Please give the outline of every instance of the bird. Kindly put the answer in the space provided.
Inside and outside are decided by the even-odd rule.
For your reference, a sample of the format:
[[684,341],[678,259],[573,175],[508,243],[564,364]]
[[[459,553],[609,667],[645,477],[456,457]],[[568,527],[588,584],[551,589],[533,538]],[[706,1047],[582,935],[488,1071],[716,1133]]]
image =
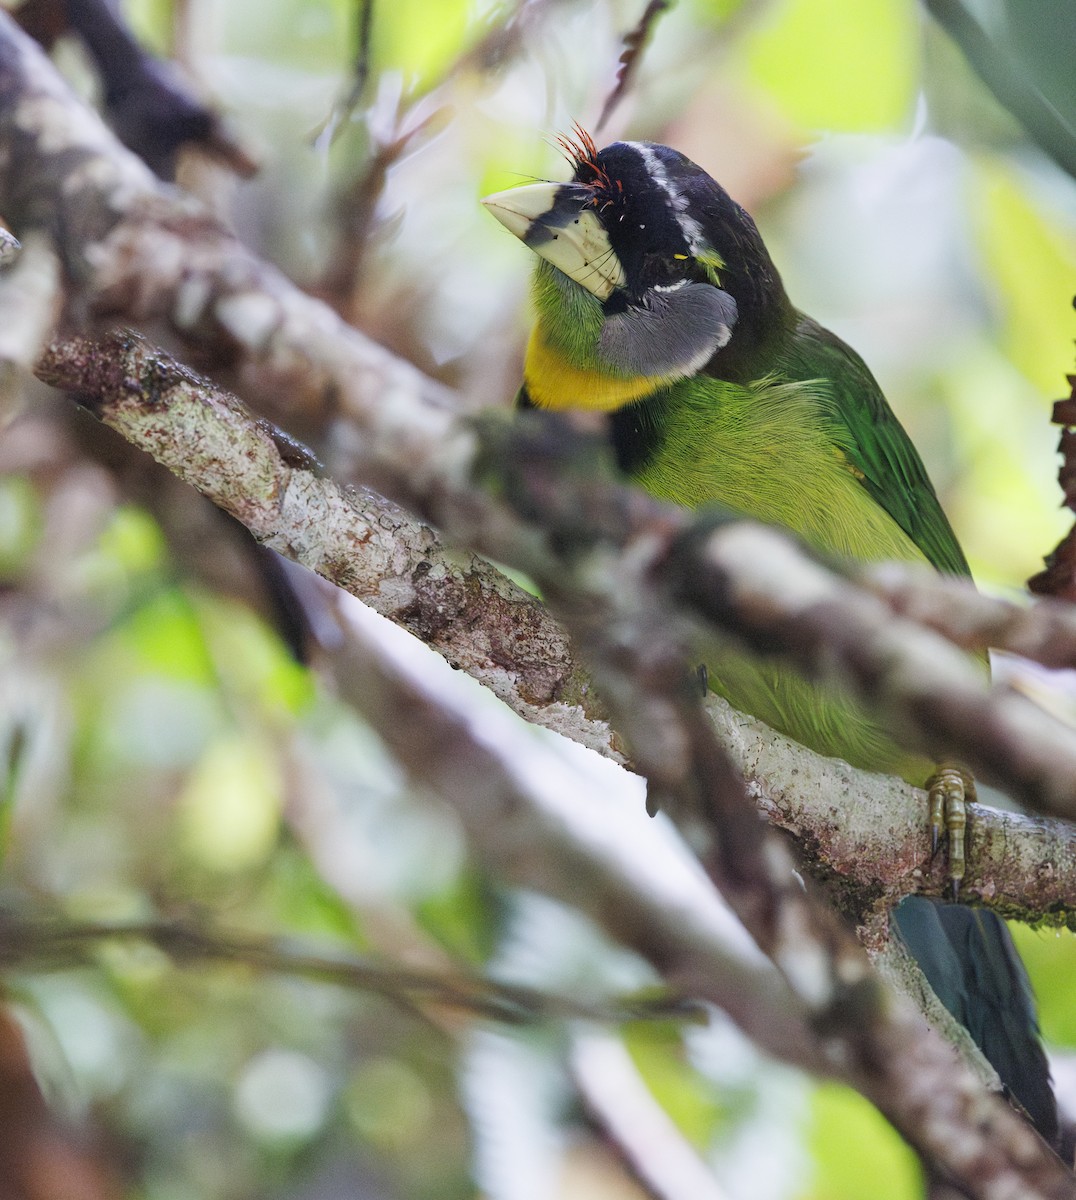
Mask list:
[[[572,168],[571,180],[530,182],[483,198],[488,211],[536,254],[531,294],[536,317],[526,351],[517,408],[602,414],[618,468],[652,495],[692,509],[710,503],[789,530],[819,552],[864,561],[899,560],[927,563],[943,574],[971,578],[967,561],[916,449],[862,358],[847,344],[794,306],[753,219],[704,169],[673,148],[647,141],[617,141],[600,149],[579,125],[559,140]],[[1057,1144],[1057,1110],[1030,983],[1005,923],[989,911],[912,895],[894,910],[895,925],[939,999],[968,1031],[1044,1139]],[[949,866],[955,893],[963,872],[963,771],[905,751],[881,726],[838,689],[812,683],[789,669],[730,651],[705,667],[707,685],[734,706],[823,755],[931,787],[931,828],[936,846],[944,822],[949,829]]]

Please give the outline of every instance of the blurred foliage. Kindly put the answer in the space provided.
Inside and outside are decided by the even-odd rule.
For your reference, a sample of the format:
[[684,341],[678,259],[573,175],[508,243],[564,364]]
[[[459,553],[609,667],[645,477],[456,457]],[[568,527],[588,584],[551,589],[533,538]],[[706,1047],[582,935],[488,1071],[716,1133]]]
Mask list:
[[871,1195],[879,1200],[899,1200],[920,1194],[923,1184],[919,1163],[912,1151],[893,1131],[875,1109],[854,1092],[838,1085],[824,1084],[817,1088],[813,1097],[810,1137],[817,1169],[810,1188],[804,1193],[805,1200],[857,1200],[864,1195],[865,1180],[870,1180]]
[[918,54],[919,20],[917,9],[903,0],[866,0],[851,6],[838,0],[787,0],[763,13],[758,26],[746,40],[744,59],[747,74],[762,95],[778,107],[785,118],[808,137],[820,129],[846,133],[887,133],[902,127],[914,103],[919,74]]
[[[81,453],[63,412],[38,405],[0,445],[0,581],[11,604],[0,627],[0,798],[1,904],[101,920],[210,916],[237,930],[306,937],[317,945],[435,967],[483,967],[501,979],[599,996],[647,986],[648,972],[559,905],[498,890],[470,857],[451,811],[407,782],[367,727],[286,651],[263,617],[201,575],[152,503],[127,493],[124,473]],[[987,584],[1016,589],[1063,532],[1049,407],[1072,363],[1076,185],[1035,149],[912,0],[683,0],[659,21],[634,89],[599,136],[667,139],[700,161],[754,211],[797,302],[863,351],[924,454],[978,573]],[[514,1033],[441,1010],[235,965],[179,969],[159,948],[106,942],[79,969],[7,973],[38,1079],[58,1113],[107,1131],[131,1200],[487,1196],[492,1200],[638,1194],[594,1129],[567,1066],[569,1031],[555,1022]],[[459,388],[474,407],[507,403],[516,389],[526,324],[527,252],[480,212],[477,196],[529,176],[561,177],[555,132],[593,121],[613,81],[622,34],[637,22],[643,0],[448,0],[376,4],[370,84],[332,146],[314,137],[349,86],[359,9],[345,0],[181,5],[131,0],[136,29],[157,49],[181,44],[200,83],[263,149],[262,175],[225,189],[230,216],[243,236],[390,346]],[[619,1031],[637,1071],[686,1139],[736,1198],[914,1197],[922,1188],[914,1160],[882,1119],[858,1097],[766,1062],[716,1013],[709,1028],[636,1022]],[[1020,931],[1052,1044],[1075,1046],[1073,939]],[[1070,53],[1021,22],[1022,54],[1055,87],[1071,87]],[[326,282],[362,238],[351,278]]]

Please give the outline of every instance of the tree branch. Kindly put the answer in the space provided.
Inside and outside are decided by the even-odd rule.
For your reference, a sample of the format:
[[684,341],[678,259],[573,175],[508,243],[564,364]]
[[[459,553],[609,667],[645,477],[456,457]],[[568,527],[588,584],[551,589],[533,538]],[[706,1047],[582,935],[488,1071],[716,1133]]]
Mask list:
[[[664,596],[628,553],[596,570],[589,556],[567,552],[545,583],[560,614],[588,649],[617,723],[629,736],[647,773],[722,892],[754,938],[777,965],[795,1005],[802,1005],[810,1032],[806,1052],[820,1051],[825,1071],[851,1083],[872,1100],[928,1159],[965,1183],[973,1196],[1000,1197],[1019,1186],[1029,1195],[1075,1195],[1076,1182],[1028,1126],[1002,1102],[986,1103],[978,1078],[906,1002],[892,995],[872,972],[848,928],[797,881],[784,848],[746,804],[743,784],[722,754],[687,683],[673,621],[654,620]],[[367,714],[402,762],[456,806],[487,862],[529,868],[532,842],[547,843],[548,829],[533,830],[534,810],[504,800],[515,792],[488,750],[500,731],[484,729],[481,743],[466,716],[449,713],[443,704],[429,704],[419,679],[383,669],[374,652],[353,657],[343,677],[355,681],[349,698]],[[641,942],[635,886],[621,892],[609,878],[601,882],[603,925],[641,951],[693,994],[707,996],[716,983],[693,958],[668,960],[669,943]],[[541,865],[538,886],[549,887],[549,870],[566,873],[554,889],[574,896],[580,876],[574,855]]]
[[[978,1096],[974,1076],[957,1074],[948,1048],[925,1038],[925,1027],[903,1009],[884,1001],[856,945],[823,908],[805,900],[794,882],[790,863],[775,843],[763,850],[760,827],[746,816],[741,783],[712,742],[709,728],[684,692],[683,650],[655,564],[669,560],[667,526],[686,518],[625,489],[596,480],[574,488],[570,471],[549,475],[551,465],[533,445],[534,454],[515,452],[508,460],[528,464],[526,486],[511,478],[508,499],[533,518],[541,501],[547,505],[548,542],[528,555],[549,594],[595,655],[616,719],[656,788],[683,825],[724,892],[763,948],[773,955],[816,1028],[844,1049],[828,1051],[847,1065],[840,1074],[862,1088],[932,1160],[953,1163],[946,1145],[951,1133],[929,1104],[925,1110],[904,1071],[910,1056],[918,1080],[933,1079],[932,1094],[957,1095],[969,1121]],[[460,792],[486,805],[467,827],[488,861],[510,871],[530,862],[532,844],[548,845],[550,830],[533,831],[519,806],[504,810],[505,779],[466,735],[466,727],[395,678],[379,676],[373,654],[354,655],[340,677],[351,681],[350,700],[379,719],[377,726],[401,760],[458,804]],[[244,415],[235,401],[207,421],[209,408],[193,390],[190,372],[177,372],[137,339],[116,337],[107,358],[78,341],[70,360],[50,351],[46,375],[74,362],[111,389],[99,411],[132,429],[149,428],[159,448],[168,413],[185,433],[181,444],[229,475],[239,446],[266,513],[306,490],[290,478],[280,487],[275,473],[285,464],[263,425],[255,455],[237,425]],[[600,886],[606,925],[615,893],[613,932],[656,960],[695,995],[712,996],[713,976],[700,970],[698,953],[670,958],[669,928],[656,935],[632,904],[637,887],[615,892],[607,877]],[[1025,1155],[1027,1129],[1000,1109],[985,1124],[990,1134],[969,1169],[978,1179],[993,1178],[1006,1154]],[[466,512],[479,531],[498,530],[498,544],[510,549],[511,511],[472,495]],[[550,858],[543,855],[538,879],[548,888],[550,861],[568,873],[553,878],[554,889],[575,892],[586,871],[566,849]],[[625,525],[632,531],[618,558],[607,553]],[[565,538],[566,504],[578,512],[572,535]],[[653,632],[663,621],[673,634],[656,642]],[[153,383],[148,398],[138,390],[137,380]],[[448,785],[462,774],[470,781],[465,789]],[[496,790],[488,802],[476,779]],[[803,1027],[785,1016],[783,1033]],[[504,465],[493,436],[493,460]],[[600,571],[591,562],[596,552],[604,559]],[[207,436],[214,421],[222,432]],[[850,1010],[863,1021],[845,1020]]]
[[[75,392],[97,416],[248,526],[257,538],[343,588],[440,651],[450,662],[489,687],[517,713],[623,762],[624,743],[610,730],[591,686],[563,630],[536,600],[478,557],[447,550],[435,533],[374,493],[340,488],[308,453],[230,396],[132,334],[114,333],[97,342],[79,338],[52,345],[39,368],[44,379]],[[874,776],[813,754],[713,698],[708,707],[725,747],[747,777],[758,802],[774,821],[795,835],[807,857],[830,879],[844,910],[863,914],[918,890],[941,896],[945,886],[943,865],[931,864],[922,793],[896,780]],[[1031,920],[1067,919],[1076,899],[1076,854],[1068,827],[974,806],[969,839],[971,869],[964,892]],[[846,816],[835,826],[831,813],[837,805]]]
[[[391,661],[383,648],[351,626],[332,662],[333,677],[342,697],[368,719],[406,770],[451,803],[484,864],[505,882],[567,899],[616,938],[651,962],[677,993],[708,1000],[725,1009],[750,1036],[777,1056],[822,1070],[823,1060],[801,1001],[787,989],[765,959],[730,936],[727,919],[695,893],[690,900],[679,889],[677,880],[632,848],[630,829],[608,821],[609,812],[579,803],[552,748],[535,761],[533,745],[526,754],[513,754],[514,726],[487,712],[479,731],[465,705],[455,707],[442,695],[432,695],[420,665]],[[511,765],[522,757],[532,764],[525,781]]]

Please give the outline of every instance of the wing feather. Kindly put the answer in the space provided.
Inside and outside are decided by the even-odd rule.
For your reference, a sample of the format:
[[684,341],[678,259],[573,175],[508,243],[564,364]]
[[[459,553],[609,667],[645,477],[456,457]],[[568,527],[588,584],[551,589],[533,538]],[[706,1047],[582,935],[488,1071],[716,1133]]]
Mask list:
[[803,315],[794,333],[785,343],[782,366],[790,378],[821,380],[828,384],[822,395],[835,446],[844,454],[864,488],[917,545],[936,569],[947,574],[970,576],[968,564],[915,447],[885,399],[879,385],[859,355],[836,336]]

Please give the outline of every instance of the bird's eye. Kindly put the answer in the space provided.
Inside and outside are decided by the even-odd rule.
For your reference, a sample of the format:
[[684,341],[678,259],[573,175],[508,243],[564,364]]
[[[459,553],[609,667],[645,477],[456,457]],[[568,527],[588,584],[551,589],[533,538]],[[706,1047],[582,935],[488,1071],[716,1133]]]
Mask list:
[[642,271],[645,287],[666,286],[677,282],[685,278],[689,271],[692,263],[690,256],[682,254],[666,254],[652,253],[644,256]]

